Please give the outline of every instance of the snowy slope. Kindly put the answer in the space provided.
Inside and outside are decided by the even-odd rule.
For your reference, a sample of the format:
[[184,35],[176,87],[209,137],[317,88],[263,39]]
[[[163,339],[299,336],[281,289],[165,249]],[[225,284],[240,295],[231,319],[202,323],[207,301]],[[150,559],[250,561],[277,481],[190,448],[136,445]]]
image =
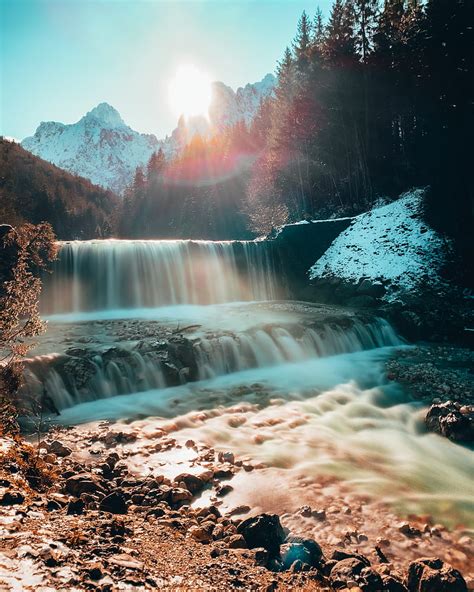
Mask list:
[[115,109],[106,103],[101,103],[85,115],[76,123],[67,125],[55,122],[42,122],[33,136],[23,140],[22,146],[34,154],[68,171],[90,179],[94,183],[113,190],[120,194],[133,177],[136,167],[145,163],[153,152],[159,149],[162,144],[154,135],[141,134],[128,127]]
[[273,95],[276,79],[272,74],[267,74],[261,81],[253,84],[248,84],[244,87],[240,87],[235,91],[221,82],[215,82],[213,85],[213,96],[210,107],[209,112],[211,126],[218,129],[222,129],[243,120],[247,123],[250,123],[256,114],[261,101],[266,98]]
[[167,156],[174,155],[198,132],[204,135],[209,135],[241,120],[250,122],[255,115],[261,100],[272,93],[275,83],[274,75],[268,74],[262,81],[240,88],[235,92],[230,88],[219,82],[214,83],[209,122],[203,118],[186,123],[182,119],[171,135],[163,140],[158,140],[153,134],[142,134],[129,127],[114,108],[106,103],[101,103],[80,119],[77,123],[69,124],[54,122],[42,122],[33,136],[24,139],[20,144],[28,151],[70,172],[88,178],[94,183],[121,194],[132,179],[137,166],[146,164],[152,153],[161,147]]
[[310,279],[337,277],[354,283],[362,278],[390,282],[389,297],[399,289],[412,291],[422,280],[436,286],[440,281],[438,271],[446,256],[446,246],[444,240],[432,229],[425,224],[421,215],[423,190],[418,189],[404,195],[396,201],[357,216],[348,228],[335,239],[329,248],[310,270]]

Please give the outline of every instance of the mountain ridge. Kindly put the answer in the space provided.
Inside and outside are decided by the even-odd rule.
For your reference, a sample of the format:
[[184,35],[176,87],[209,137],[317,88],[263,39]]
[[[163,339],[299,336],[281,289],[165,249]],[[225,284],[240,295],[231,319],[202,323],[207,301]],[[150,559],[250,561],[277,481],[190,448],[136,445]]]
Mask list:
[[136,167],[146,165],[152,153],[162,149],[168,158],[177,154],[196,132],[205,135],[212,135],[242,120],[249,124],[255,115],[262,100],[272,95],[276,80],[272,74],[268,74],[260,81],[240,87],[235,91],[230,87],[221,82],[212,83],[213,94],[209,111],[209,119],[200,118],[187,122],[181,118],[172,134],[163,139],[159,139],[153,134],[140,133],[128,126],[116,109],[107,102],[101,102],[74,123],[68,124],[53,121],[41,122],[33,135],[22,140],[21,146],[33,154],[69,172],[85,177],[95,184],[121,195],[132,181]]

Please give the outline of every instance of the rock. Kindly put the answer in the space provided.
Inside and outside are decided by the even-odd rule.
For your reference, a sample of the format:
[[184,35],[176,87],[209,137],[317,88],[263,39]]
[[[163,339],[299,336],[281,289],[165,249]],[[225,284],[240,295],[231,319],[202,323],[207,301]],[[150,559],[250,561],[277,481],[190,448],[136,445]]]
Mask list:
[[280,546],[284,541],[286,536],[279,519],[278,515],[272,514],[260,514],[260,515],[246,519],[239,524],[236,531],[243,536],[249,548],[261,547],[265,548],[269,552],[270,556],[277,556],[279,553]]
[[235,458],[233,453],[231,452],[222,452],[222,451],[218,453],[218,461],[222,463],[226,463],[233,464],[235,463]]
[[173,488],[170,493],[170,500],[172,505],[176,505],[191,501],[192,497],[192,493],[186,489],[180,488]]
[[364,295],[358,295],[360,296],[355,296],[351,298],[347,301],[347,306],[357,308],[368,308],[376,306],[376,300],[372,296]]
[[175,482],[178,483],[183,482],[188,490],[193,494],[200,492],[204,487],[204,483],[202,479],[195,475],[187,473],[184,473],[179,475],[175,478]]
[[63,445],[60,441],[56,440],[55,440],[49,444],[47,448],[49,452],[56,455],[56,456],[63,457],[69,456],[72,452],[73,451],[69,448]]
[[105,512],[116,514],[127,514],[127,507],[125,499],[121,493],[115,492],[111,493],[102,499],[99,505],[99,510]]
[[269,559],[269,555],[268,551],[264,548],[263,547],[261,548],[257,548],[253,549],[254,555],[254,559],[256,564],[265,567],[267,564]]
[[465,405],[464,413],[461,412],[459,406],[450,400],[446,402],[432,405],[429,409],[425,418],[425,422],[427,429],[446,437],[455,442],[474,442],[474,408]]
[[356,291],[357,295],[365,295],[377,299],[381,298],[385,293],[385,289],[382,283],[377,281],[372,281],[368,279],[363,279],[359,285]]
[[417,537],[421,536],[421,532],[418,528],[414,527],[413,527],[407,522],[403,522],[398,525],[398,530],[403,534],[408,537]]
[[135,559],[129,555],[125,553],[120,553],[122,554],[117,554],[112,556],[108,558],[108,563],[121,567],[131,569],[136,569],[140,570],[143,568],[143,564]]
[[[312,539],[291,535],[287,537],[286,544],[301,545],[309,555],[309,560],[305,562],[314,567],[320,566],[323,555],[322,549],[318,543]],[[303,561],[302,557],[297,557],[300,559]]]
[[371,562],[364,556],[360,554],[347,552],[340,550],[335,550],[332,555],[330,559],[337,562],[341,561],[345,559],[352,558],[356,559],[364,564],[364,566],[369,567]]
[[248,548],[248,546],[244,538],[241,534],[234,534],[229,537],[226,544],[228,548],[237,549],[244,549]]
[[392,576],[390,575],[383,575],[382,580],[383,590],[387,592],[408,592],[408,590],[404,584]]
[[25,500],[23,494],[16,490],[10,490],[5,491],[2,496],[0,500],[0,505],[5,506],[22,504]]
[[219,497],[223,497],[232,491],[233,491],[233,487],[231,485],[227,484],[218,486],[216,494]]
[[467,586],[465,580],[459,572],[439,559],[435,558],[421,558],[410,563],[408,569],[407,581],[406,582],[409,592],[467,592]]
[[87,567],[86,572],[90,579],[96,581],[102,579],[103,575],[103,570],[102,572],[103,566],[99,563],[95,563],[91,564]]
[[311,556],[310,552],[303,544],[299,543],[286,543],[281,546],[280,550],[281,558],[284,570],[286,570],[293,566],[297,562],[312,565]]
[[85,506],[85,502],[81,499],[77,499],[75,500],[71,500],[68,505],[67,508],[67,515],[79,515],[83,514]]
[[56,511],[61,510],[63,506],[57,501],[55,500],[48,500],[46,504],[46,508],[48,512]]
[[212,539],[212,529],[211,531],[207,528],[202,526],[193,526],[189,528],[188,533],[196,540],[203,543],[209,543]]
[[78,497],[83,493],[91,493],[104,492],[101,482],[101,480],[96,474],[83,472],[72,476],[66,479],[65,488],[67,492],[76,497]]
[[365,563],[354,557],[348,557],[350,558],[343,559],[337,562],[332,568],[330,573],[330,577],[333,587],[337,589],[349,587],[349,582],[357,581],[363,570],[368,568]]
[[360,576],[357,582],[360,588],[365,592],[378,592],[382,589],[382,585],[383,585],[381,576],[373,569],[369,567],[365,567],[361,572]]

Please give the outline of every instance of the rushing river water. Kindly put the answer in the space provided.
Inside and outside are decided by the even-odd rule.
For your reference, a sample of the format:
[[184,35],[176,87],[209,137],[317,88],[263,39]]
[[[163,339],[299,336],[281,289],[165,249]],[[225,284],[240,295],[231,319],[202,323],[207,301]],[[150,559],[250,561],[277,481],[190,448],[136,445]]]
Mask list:
[[[41,307],[51,324],[37,351],[39,364],[72,349],[95,349],[91,367],[96,372],[85,388],[71,388],[52,366],[47,372],[32,368],[28,378],[31,389],[43,384],[61,412],[55,421],[68,425],[107,419],[143,419],[161,426],[172,421],[175,429],[190,438],[233,451],[289,473],[297,472],[315,480],[321,475],[335,475],[367,494],[382,498],[406,512],[431,513],[447,523],[474,526],[472,479],[474,464],[472,451],[423,430],[420,406],[410,401],[399,385],[385,379],[384,363],[403,343],[386,321],[333,308],[279,300],[288,293],[271,248],[265,243],[215,243],[204,241],[92,241],[63,244],[54,273],[48,280]],[[167,386],[162,361],[142,345],[152,322],[174,333],[185,327],[199,369],[193,381],[188,381],[184,372],[181,385]],[[131,351],[129,356],[106,364],[109,349],[118,345]],[[153,344],[153,333],[145,344]]]

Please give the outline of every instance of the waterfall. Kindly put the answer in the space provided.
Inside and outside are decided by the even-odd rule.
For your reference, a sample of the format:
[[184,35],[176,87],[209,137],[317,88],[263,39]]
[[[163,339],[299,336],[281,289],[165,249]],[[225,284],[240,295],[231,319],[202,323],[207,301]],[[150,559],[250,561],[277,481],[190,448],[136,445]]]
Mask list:
[[[175,368],[176,372],[170,372],[170,360],[159,347],[151,346],[147,351],[143,351],[144,342],[118,348],[114,347],[102,353],[92,350],[82,350],[82,357],[54,356],[38,356],[31,361],[25,373],[25,387],[28,392],[41,396],[44,387],[53,401],[56,408],[60,410],[82,402],[169,387],[195,380],[204,381],[211,378],[255,368],[262,368],[382,347],[399,345],[400,341],[390,325],[384,319],[376,318],[366,324],[354,318],[350,326],[343,326],[324,324],[312,327],[296,324],[259,326],[246,331],[217,335],[207,334],[193,339],[192,352],[197,371],[195,376],[191,375],[189,367]],[[86,372],[91,377],[85,381],[81,379]],[[80,384],[76,379],[76,375],[80,377]]]
[[266,242],[238,241],[148,240],[92,240],[61,243],[58,260],[54,264],[53,273],[45,277],[41,306],[43,314],[74,313],[118,309],[137,309],[179,304],[212,304],[235,301],[274,300],[285,296],[285,291],[277,277],[271,244]]

